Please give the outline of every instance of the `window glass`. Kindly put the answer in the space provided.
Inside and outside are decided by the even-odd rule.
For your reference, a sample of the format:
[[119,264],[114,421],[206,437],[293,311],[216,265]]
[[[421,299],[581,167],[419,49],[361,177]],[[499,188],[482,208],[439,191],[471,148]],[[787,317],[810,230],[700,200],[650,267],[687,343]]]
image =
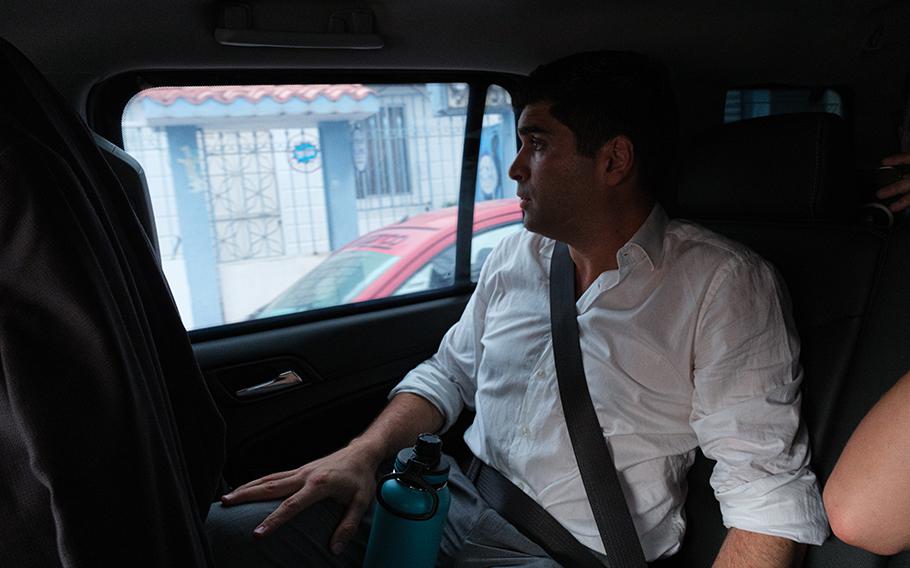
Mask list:
[[[411,292],[451,285],[451,279],[430,277],[427,264],[455,242],[458,199],[468,94],[466,83],[384,85],[348,84],[324,85],[275,85],[155,88],[140,92],[126,107],[122,123],[125,149],[140,161],[148,178],[162,255],[162,265],[188,330],[389,296],[409,282]],[[514,121],[497,99],[495,110],[484,117],[484,147],[498,151],[477,188],[486,198],[497,199],[506,194],[502,165],[514,143]],[[500,138],[490,144],[488,129]]]
[[[488,88],[480,142],[475,198],[474,227],[471,256],[472,262],[471,268],[472,280],[476,282],[481,267],[490,251],[507,235],[520,229],[521,211],[516,197],[517,183],[509,177],[508,170],[517,153],[516,134],[516,122],[509,93],[501,86],[493,85]],[[489,230],[502,225],[509,228],[500,230]]]
[[805,112],[827,112],[843,116],[843,104],[841,96],[835,91],[831,89],[788,88],[776,88],[772,89],[742,89],[730,90],[726,92],[724,122],[729,123],[752,118],[774,115]]
[[[451,285],[454,280],[455,246],[451,245],[428,262],[408,279],[394,294],[399,295],[428,290],[436,287]],[[505,237],[522,229],[520,218],[506,220],[504,224],[475,234],[472,240],[471,257],[471,275],[472,281],[476,282],[482,267],[487,257],[495,246]]]
[[384,253],[364,250],[341,250],[324,261],[255,314],[258,317],[267,317],[347,303],[383,274],[387,269],[400,259],[400,257]]
[[505,237],[522,229],[522,225],[520,219],[511,219],[505,224],[476,234],[472,240],[471,261],[471,267],[472,279],[476,281],[481,268],[487,257],[495,246]]

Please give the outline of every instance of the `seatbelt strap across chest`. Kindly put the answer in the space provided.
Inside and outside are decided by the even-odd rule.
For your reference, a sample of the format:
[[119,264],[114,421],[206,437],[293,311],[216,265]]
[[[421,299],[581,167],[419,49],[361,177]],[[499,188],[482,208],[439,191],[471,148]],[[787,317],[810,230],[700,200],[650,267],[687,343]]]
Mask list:
[[554,246],[550,268],[550,310],[554,359],[562,407],[580,473],[611,568],[644,568],[646,564],[641,546],[622,490],[617,472],[595,411],[584,372],[579,336],[575,295],[575,267],[566,244],[557,241]]

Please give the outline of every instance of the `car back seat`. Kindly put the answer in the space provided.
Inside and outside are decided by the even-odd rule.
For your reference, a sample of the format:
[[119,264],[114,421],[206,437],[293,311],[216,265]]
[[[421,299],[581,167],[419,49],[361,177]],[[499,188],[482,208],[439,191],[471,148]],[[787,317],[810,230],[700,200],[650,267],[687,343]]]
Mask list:
[[[851,156],[845,124],[838,116],[826,114],[796,114],[755,119],[727,125],[706,134],[686,149],[675,205],[669,207],[676,216],[688,218],[746,244],[776,266],[787,284],[802,345],[801,361],[804,368],[803,409],[813,449],[813,467],[823,484],[851,430],[883,389],[869,387],[859,366],[883,351],[859,340],[862,334],[874,328],[883,336],[899,330],[888,307],[900,290],[894,289],[896,268],[885,259],[891,241],[883,231],[854,222],[858,204],[852,178]],[[726,533],[709,481],[713,463],[700,454],[689,475],[688,532],[678,559],[680,566],[710,566]],[[832,537],[821,547],[811,548],[805,565],[811,567],[863,567],[886,566],[889,560],[849,547]],[[893,383],[900,363],[868,367],[870,372],[883,372],[877,381]],[[851,411],[847,420],[845,406]]]
[[144,171],[141,165],[136,159],[119,147],[96,133],[92,133],[93,138],[106,161],[117,177],[148,239],[149,244],[160,264],[160,253],[156,227],[148,184]]
[[[832,421],[819,445],[816,468],[827,476],[832,470],[841,451],[859,422],[877,401],[910,367],[910,350],[907,339],[910,335],[910,237],[910,222],[905,215],[893,228],[888,236],[885,259],[880,268],[880,276],[866,314],[864,325],[845,378],[833,403]],[[872,555],[858,551],[833,538],[823,547],[810,551],[808,567],[884,566],[890,568],[910,568],[910,553],[906,552],[887,559],[879,558],[872,562],[868,560]]]
[[0,566],[116,566],[128,558],[130,566],[208,566],[214,563],[201,525],[218,484],[224,454],[224,425],[206,387],[185,330],[145,235],[121,186],[78,115],[15,48],[0,39],[0,71],[5,81],[0,93],[0,481]]

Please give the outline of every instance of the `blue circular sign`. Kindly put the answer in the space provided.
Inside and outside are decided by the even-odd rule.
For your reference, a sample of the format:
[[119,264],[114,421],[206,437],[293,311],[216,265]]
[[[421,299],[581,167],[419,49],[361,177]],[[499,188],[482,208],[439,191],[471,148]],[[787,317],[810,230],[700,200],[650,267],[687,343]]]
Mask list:
[[301,136],[292,140],[289,146],[289,162],[292,168],[305,173],[311,173],[321,169],[321,152],[316,141],[307,136]]

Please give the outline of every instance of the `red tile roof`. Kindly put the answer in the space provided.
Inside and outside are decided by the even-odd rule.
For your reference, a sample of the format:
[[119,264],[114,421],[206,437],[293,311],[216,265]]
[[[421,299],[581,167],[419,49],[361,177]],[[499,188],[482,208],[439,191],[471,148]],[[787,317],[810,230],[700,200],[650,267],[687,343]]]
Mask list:
[[180,99],[198,105],[210,100],[214,100],[223,104],[228,104],[240,98],[255,104],[265,97],[269,97],[280,103],[284,103],[293,98],[297,98],[310,103],[321,96],[335,102],[344,95],[358,101],[376,93],[371,89],[360,84],[339,84],[335,85],[323,84],[321,85],[262,85],[187,87],[161,87],[143,90],[137,98],[149,98],[160,104],[168,106]]

